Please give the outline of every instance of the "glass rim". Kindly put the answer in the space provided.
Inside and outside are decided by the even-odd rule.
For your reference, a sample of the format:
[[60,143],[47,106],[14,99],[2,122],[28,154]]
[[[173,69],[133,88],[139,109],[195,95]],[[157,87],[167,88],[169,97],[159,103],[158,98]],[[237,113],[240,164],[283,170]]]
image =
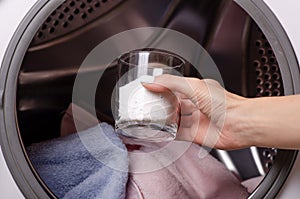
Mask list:
[[163,51],[157,50],[136,50],[125,53],[118,58],[118,63],[127,64],[125,65],[132,66],[138,66],[138,64],[130,63],[127,61],[125,60],[128,58],[133,54],[137,54],[136,55],[142,52],[163,55],[163,56],[167,56],[172,57],[177,59],[180,63],[175,65],[176,66],[170,66],[162,67],[160,68],[164,70],[167,69],[173,69],[182,67],[185,63],[185,61],[179,56],[178,55]]

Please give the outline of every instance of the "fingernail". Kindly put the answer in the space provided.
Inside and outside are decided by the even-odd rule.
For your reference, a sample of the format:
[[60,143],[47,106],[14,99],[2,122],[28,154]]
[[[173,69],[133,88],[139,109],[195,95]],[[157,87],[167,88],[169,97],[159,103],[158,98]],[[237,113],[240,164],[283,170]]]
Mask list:
[[141,82],[141,83],[143,86],[148,85],[150,85],[154,83],[146,82]]

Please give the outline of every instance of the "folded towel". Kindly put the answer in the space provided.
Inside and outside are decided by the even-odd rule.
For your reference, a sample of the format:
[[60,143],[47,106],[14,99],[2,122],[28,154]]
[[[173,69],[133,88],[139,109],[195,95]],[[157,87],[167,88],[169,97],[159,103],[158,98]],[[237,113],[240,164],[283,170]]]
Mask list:
[[[135,173],[134,172],[130,173],[126,196],[127,199],[137,199],[141,198],[148,199],[152,199],[161,198],[166,199],[170,198],[175,199],[189,198],[224,199],[241,199],[246,198],[249,194],[244,186],[242,186],[239,180],[222,164],[210,155],[207,153],[203,158],[199,158],[200,148],[203,152],[205,150],[198,145],[193,144],[176,160],[167,167],[163,167],[155,171]],[[161,143],[150,143],[142,144],[138,147],[131,147],[132,152],[138,152],[139,154],[143,152],[148,156],[147,161],[138,161],[134,154],[130,154],[130,167],[137,171],[141,171],[141,169],[147,167],[152,169],[151,164],[158,168],[158,162],[163,165],[171,161],[178,153],[177,149],[186,144],[186,142],[174,141],[174,147],[171,147],[169,151],[164,151],[162,155],[159,158],[159,148],[166,146]],[[130,146],[134,146],[132,142]]]
[[77,134],[68,135],[68,136],[51,140],[45,142],[37,143],[27,147],[27,152],[32,163],[41,178],[57,197],[62,198],[109,198],[107,199],[125,198],[126,185],[128,178],[128,156],[127,151],[124,145],[115,133],[112,127],[105,123],[102,123],[94,127],[81,132]]

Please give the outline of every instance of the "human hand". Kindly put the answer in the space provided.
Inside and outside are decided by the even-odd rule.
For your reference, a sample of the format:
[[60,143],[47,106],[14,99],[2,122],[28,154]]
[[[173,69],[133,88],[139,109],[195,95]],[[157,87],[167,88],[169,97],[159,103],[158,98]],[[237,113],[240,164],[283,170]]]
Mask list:
[[222,149],[235,149],[247,147],[251,145],[251,137],[243,133],[240,128],[234,128],[240,124],[238,124],[236,118],[240,116],[238,112],[238,107],[248,99],[231,93],[225,90],[217,81],[209,79],[203,80],[195,78],[189,78],[167,75],[156,76],[154,83],[143,83],[143,86],[147,89],[153,92],[169,92],[171,91],[179,97],[181,102],[181,119],[176,139],[181,140],[192,141],[207,146]]

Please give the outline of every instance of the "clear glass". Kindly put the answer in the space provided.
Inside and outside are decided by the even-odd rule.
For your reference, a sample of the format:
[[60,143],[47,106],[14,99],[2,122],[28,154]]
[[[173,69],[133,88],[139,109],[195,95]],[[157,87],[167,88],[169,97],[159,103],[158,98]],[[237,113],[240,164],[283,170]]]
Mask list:
[[119,133],[131,138],[140,140],[156,142],[168,141],[173,140],[176,136],[180,114],[180,103],[176,95],[171,92],[157,93],[149,91],[142,86],[142,82],[150,83],[154,81],[155,76],[165,74],[180,75],[182,76],[184,61],[178,56],[164,52],[158,51],[134,51],[124,55],[119,58],[118,63],[119,74],[117,83],[115,89],[115,101],[114,105],[115,127]]

